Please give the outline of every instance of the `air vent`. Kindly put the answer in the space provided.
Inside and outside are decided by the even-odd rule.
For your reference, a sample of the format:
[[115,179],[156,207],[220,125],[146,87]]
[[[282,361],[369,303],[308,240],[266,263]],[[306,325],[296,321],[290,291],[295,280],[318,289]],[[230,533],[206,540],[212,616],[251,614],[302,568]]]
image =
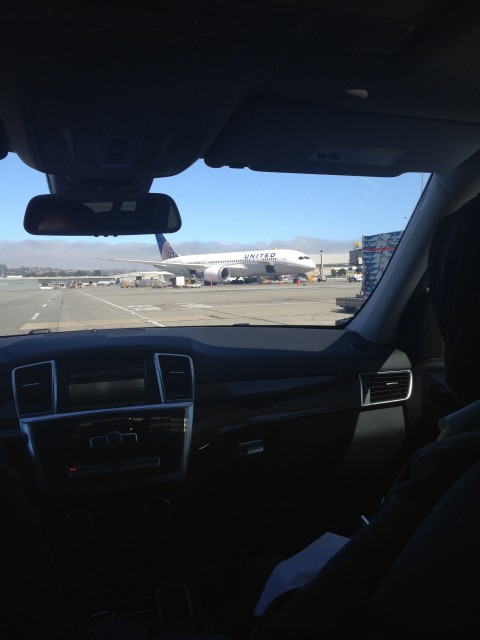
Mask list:
[[13,387],[18,416],[28,416],[40,414],[47,414],[54,413],[55,409],[55,376],[54,363],[50,361],[31,365],[25,366],[14,369],[13,374]]
[[191,359],[187,356],[166,354],[156,354],[157,362],[157,367],[163,398],[165,402],[174,402],[189,401],[193,400],[194,387],[193,382],[193,368]]
[[400,371],[388,371],[369,374],[361,374],[362,405],[382,404],[390,402],[403,401],[410,397],[412,386],[412,375],[410,370],[402,370]]

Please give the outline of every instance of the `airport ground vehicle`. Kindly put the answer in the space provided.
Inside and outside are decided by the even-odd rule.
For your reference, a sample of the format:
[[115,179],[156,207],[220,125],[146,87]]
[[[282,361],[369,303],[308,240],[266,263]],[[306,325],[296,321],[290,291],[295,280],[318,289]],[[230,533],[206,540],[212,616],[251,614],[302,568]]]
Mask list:
[[[202,324],[109,326],[114,301],[106,301],[96,329],[80,330],[83,306],[70,297],[72,327],[48,333],[48,326],[59,326],[53,315],[44,325],[34,325],[27,299],[2,299],[1,367],[3,378],[0,441],[6,446],[52,550],[74,618],[80,622],[97,611],[152,611],[155,590],[169,584],[188,583],[196,607],[214,627],[240,637],[244,629],[239,576],[247,559],[263,551],[293,552],[327,529],[347,534],[360,525],[360,515],[373,511],[409,453],[436,437],[438,418],[451,408],[444,384],[442,344],[429,308],[425,259],[435,223],[480,191],[478,10],[475,5],[444,2],[344,3],[318,9],[313,3],[219,2],[165,2],[157,9],[151,3],[77,5],[67,12],[56,3],[13,3],[3,11],[1,128],[3,156],[15,154],[31,169],[46,175],[52,192],[70,199],[74,194],[134,200],[150,190],[154,178],[177,176],[202,162],[220,175],[247,167],[265,180],[272,173],[391,179],[402,173],[430,174],[390,264],[378,286],[355,316],[341,327],[278,320],[278,325],[220,321]],[[57,295],[88,295],[74,289]],[[182,210],[184,226],[192,214]],[[228,220],[242,219],[233,209]],[[5,207],[5,221],[14,215]]]
[[362,274],[360,273],[355,273],[351,272],[353,273],[347,273],[347,279],[351,282],[361,282],[362,280]]
[[130,276],[121,278],[119,283],[121,288],[139,288],[143,287],[158,288],[165,288],[167,285],[163,279],[154,277],[146,278],[142,276]]

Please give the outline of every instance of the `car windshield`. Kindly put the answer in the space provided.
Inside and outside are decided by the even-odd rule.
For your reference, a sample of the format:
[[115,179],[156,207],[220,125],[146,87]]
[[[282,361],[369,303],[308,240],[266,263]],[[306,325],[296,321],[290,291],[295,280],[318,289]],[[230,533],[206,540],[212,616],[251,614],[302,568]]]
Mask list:
[[49,192],[45,176],[24,164],[13,152],[1,163],[3,227],[0,262],[0,335],[11,335],[47,331],[55,332],[150,326],[276,325],[327,326],[341,325],[360,310],[385,269],[428,179],[426,174],[405,174],[391,178],[262,173],[243,169],[211,169],[200,160],[178,176],[154,180],[151,191],[173,196],[182,217],[182,227],[177,233],[164,236],[124,236],[116,238],[30,236],[23,228],[23,214],[31,197]]

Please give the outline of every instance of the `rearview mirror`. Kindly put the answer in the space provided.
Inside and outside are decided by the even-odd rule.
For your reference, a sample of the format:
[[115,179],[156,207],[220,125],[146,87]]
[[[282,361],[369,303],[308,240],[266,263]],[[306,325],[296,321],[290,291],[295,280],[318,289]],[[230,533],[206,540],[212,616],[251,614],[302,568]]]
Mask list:
[[139,196],[103,196],[93,195],[71,196],[47,194],[33,197],[26,208],[24,219],[24,227],[27,232],[34,235],[71,236],[108,236],[170,233],[178,231],[181,227],[181,217],[176,204],[170,196],[163,194],[146,194]]

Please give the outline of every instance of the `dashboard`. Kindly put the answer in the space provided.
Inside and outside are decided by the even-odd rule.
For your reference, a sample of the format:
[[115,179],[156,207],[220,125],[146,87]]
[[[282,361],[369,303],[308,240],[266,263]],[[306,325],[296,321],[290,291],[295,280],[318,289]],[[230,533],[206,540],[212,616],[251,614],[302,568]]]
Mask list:
[[405,354],[387,345],[372,345],[357,335],[336,329],[251,327],[216,327],[208,328],[125,329],[61,334],[41,334],[3,338],[0,347],[0,372],[12,382],[0,391],[0,439],[6,443],[53,528],[71,541],[135,531],[158,530],[177,524],[180,528],[204,502],[224,501],[239,513],[275,506],[285,509],[301,500],[317,499],[319,485],[326,488],[344,476],[383,473],[401,449],[405,434],[405,410],[414,389],[411,363]]

